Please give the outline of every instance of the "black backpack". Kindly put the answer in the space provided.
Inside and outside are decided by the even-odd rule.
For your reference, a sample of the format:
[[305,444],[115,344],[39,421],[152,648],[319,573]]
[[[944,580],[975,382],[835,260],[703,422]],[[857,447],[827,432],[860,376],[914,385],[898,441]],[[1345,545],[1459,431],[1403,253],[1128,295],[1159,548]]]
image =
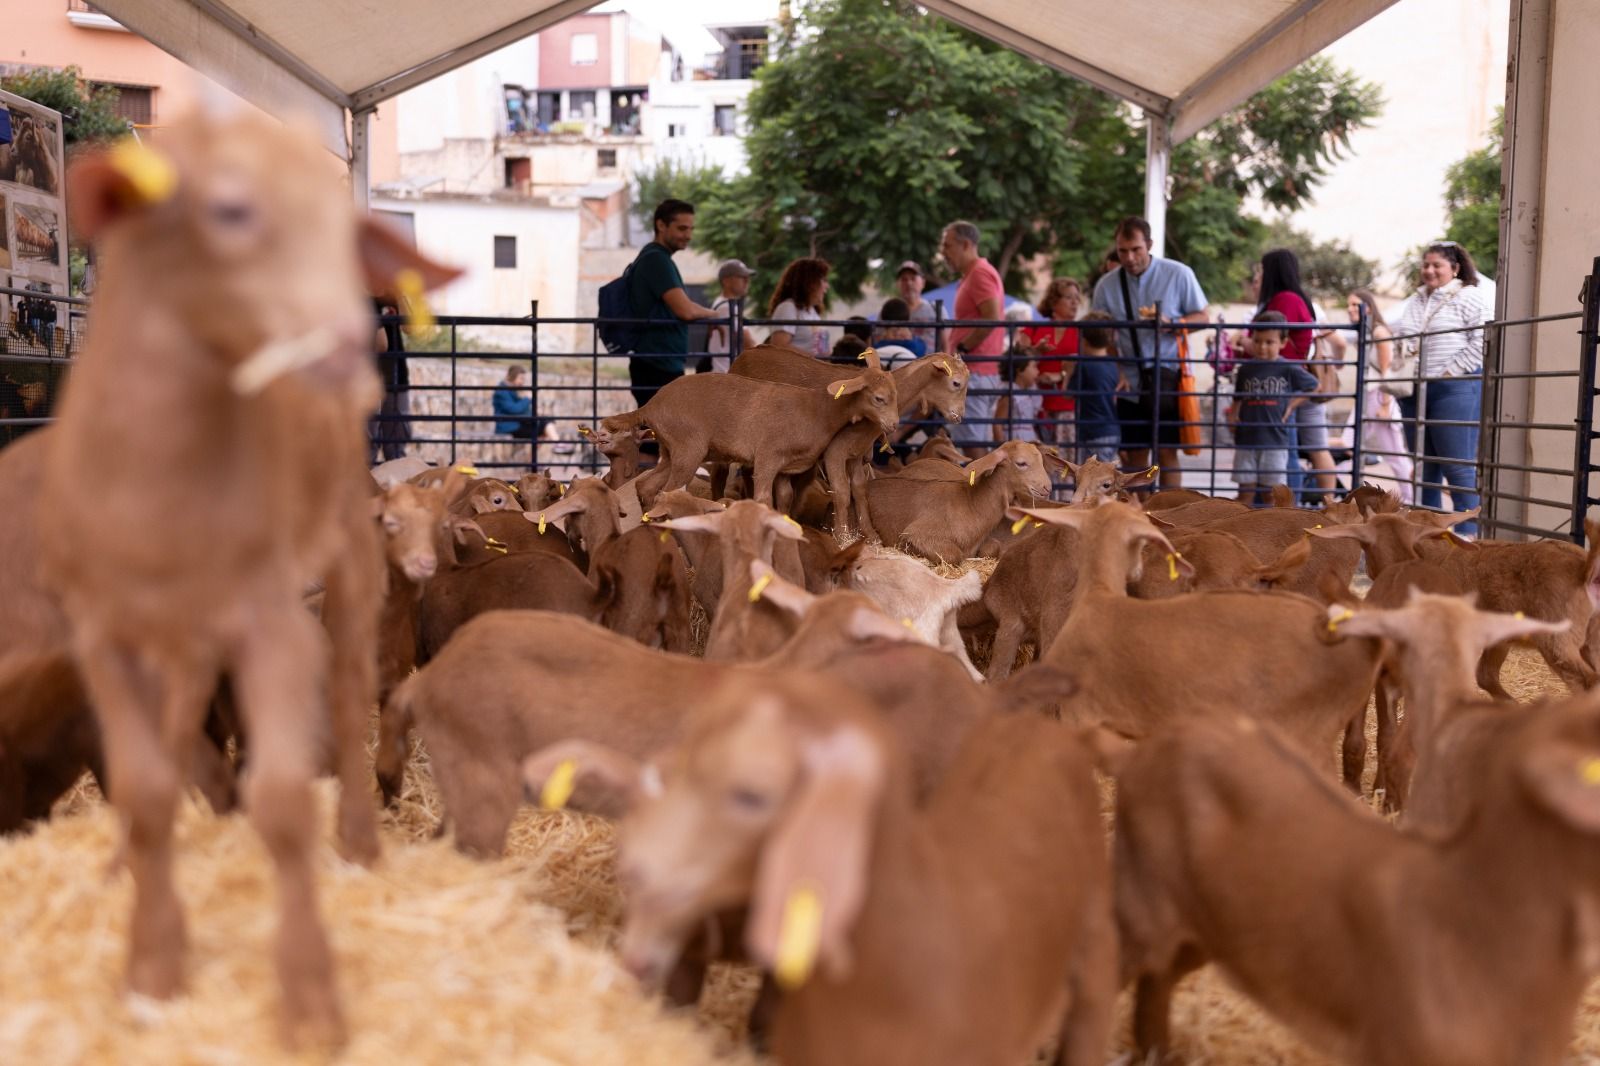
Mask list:
[[635,317],[629,298],[629,281],[632,267],[631,263],[620,277],[605,284],[598,291],[598,316],[597,331],[600,342],[610,354],[632,353],[637,346],[638,326],[615,321]]

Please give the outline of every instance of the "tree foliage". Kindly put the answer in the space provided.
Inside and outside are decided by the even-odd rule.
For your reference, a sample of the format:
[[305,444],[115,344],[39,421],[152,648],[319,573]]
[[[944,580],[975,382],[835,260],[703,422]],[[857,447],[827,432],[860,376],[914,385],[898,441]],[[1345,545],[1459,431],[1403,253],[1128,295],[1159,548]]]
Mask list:
[[696,205],[698,216],[709,202],[722,193],[727,183],[722,168],[699,161],[688,161],[663,158],[651,165],[636,169],[633,174],[633,211],[648,233],[655,208],[664,199],[677,198]]
[[1501,159],[1504,130],[1503,108],[1497,115],[1490,131],[1490,142],[1483,148],[1467,155],[1450,166],[1446,173],[1445,203],[1447,216],[1446,239],[1454,241],[1467,249],[1480,269],[1493,273],[1498,256],[1501,197]]
[[40,68],[0,79],[0,88],[62,113],[66,145],[103,142],[127,134],[129,122],[116,113],[119,91],[106,85],[90,92],[77,66],[59,70]]
[[[1108,245],[1117,219],[1143,209],[1144,130],[1131,107],[900,0],[810,0],[797,8],[749,100],[749,172],[703,197],[696,238],[720,255],[737,255],[760,271],[757,283],[772,284],[789,259],[815,253],[834,263],[833,288],[852,296],[869,279],[886,285],[895,266],[908,257],[930,265],[943,225],[960,217],[975,222],[983,233],[983,250],[1017,292],[1022,262],[1042,253],[1052,256],[1056,269],[1082,276]],[[1287,210],[1305,201],[1358,130],[1382,107],[1377,90],[1324,61],[1314,59],[1174,151],[1168,251],[1194,266],[1204,286],[1230,290],[1263,239],[1264,226],[1242,208],[1248,196]]]
[[1358,288],[1370,288],[1375,284],[1379,269],[1378,262],[1359,255],[1344,241],[1320,241],[1282,221],[1267,227],[1264,241],[1258,254],[1277,248],[1287,248],[1295,253],[1300,265],[1302,284],[1310,296],[1342,306],[1346,295]]

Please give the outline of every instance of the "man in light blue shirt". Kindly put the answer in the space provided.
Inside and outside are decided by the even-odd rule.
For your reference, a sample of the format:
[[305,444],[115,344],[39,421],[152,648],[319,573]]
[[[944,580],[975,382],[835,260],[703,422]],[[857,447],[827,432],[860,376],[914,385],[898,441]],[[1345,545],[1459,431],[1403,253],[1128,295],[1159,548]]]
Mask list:
[[[1181,486],[1177,397],[1179,377],[1177,331],[1164,329],[1156,337],[1151,330],[1125,328],[1116,330],[1120,370],[1130,389],[1118,403],[1125,465],[1133,469],[1147,465],[1152,442],[1158,446],[1161,488]],[[1128,217],[1119,224],[1115,238],[1119,266],[1098,280],[1092,298],[1092,310],[1103,311],[1120,321],[1159,317],[1161,324],[1205,324],[1207,300],[1192,270],[1180,262],[1151,255],[1151,227],[1143,218]],[[1152,441],[1156,395],[1159,390],[1160,440]],[[1161,368],[1157,391],[1157,362]]]

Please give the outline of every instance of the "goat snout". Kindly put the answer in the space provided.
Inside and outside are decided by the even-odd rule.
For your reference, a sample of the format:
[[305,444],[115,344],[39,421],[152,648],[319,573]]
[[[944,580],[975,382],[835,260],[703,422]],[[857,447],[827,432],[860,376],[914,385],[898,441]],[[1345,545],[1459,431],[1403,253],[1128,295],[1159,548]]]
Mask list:
[[435,574],[438,565],[436,555],[429,553],[414,553],[405,557],[403,568],[407,578],[415,582],[427,580]]

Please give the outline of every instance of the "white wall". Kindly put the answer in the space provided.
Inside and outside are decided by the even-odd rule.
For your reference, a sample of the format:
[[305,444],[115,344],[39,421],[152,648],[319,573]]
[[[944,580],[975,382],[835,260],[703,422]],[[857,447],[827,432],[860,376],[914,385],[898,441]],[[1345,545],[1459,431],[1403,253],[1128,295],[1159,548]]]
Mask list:
[[1338,165],[1317,193],[1315,203],[1293,217],[1293,223],[1321,239],[1346,239],[1359,253],[1378,260],[1387,272],[1412,248],[1441,235],[1445,220],[1443,197],[1446,169],[1462,156],[1485,145],[1496,107],[1504,102],[1509,0],[1402,0],[1325,51],[1326,55],[1382,88],[1387,103],[1377,125],[1352,137],[1351,156]]
[[[722,167],[728,173],[741,173],[747,168],[743,136],[715,136],[715,108],[719,105],[736,106],[740,133],[745,129],[745,106],[754,82],[748,80],[673,81],[659,76],[649,86],[649,102],[644,114],[641,132],[651,142],[660,157],[688,161],[701,161]],[[675,124],[686,131],[678,137],[668,137],[669,130]]]
[[534,36],[497,50],[465,66],[408,91],[397,97],[398,150],[402,153],[440,149],[447,138],[493,138],[502,132],[504,117],[504,84],[535,85],[538,79],[538,37]]
[[[576,312],[580,216],[577,207],[553,207],[537,202],[404,199],[373,198],[373,209],[414,214],[417,248],[429,256],[464,269],[464,276],[433,296],[434,311],[441,314],[504,316],[526,316],[530,300],[539,300],[541,316],[572,317]],[[494,238],[499,234],[517,239],[517,268],[494,268]],[[541,347],[570,344],[571,327],[541,328]]]

